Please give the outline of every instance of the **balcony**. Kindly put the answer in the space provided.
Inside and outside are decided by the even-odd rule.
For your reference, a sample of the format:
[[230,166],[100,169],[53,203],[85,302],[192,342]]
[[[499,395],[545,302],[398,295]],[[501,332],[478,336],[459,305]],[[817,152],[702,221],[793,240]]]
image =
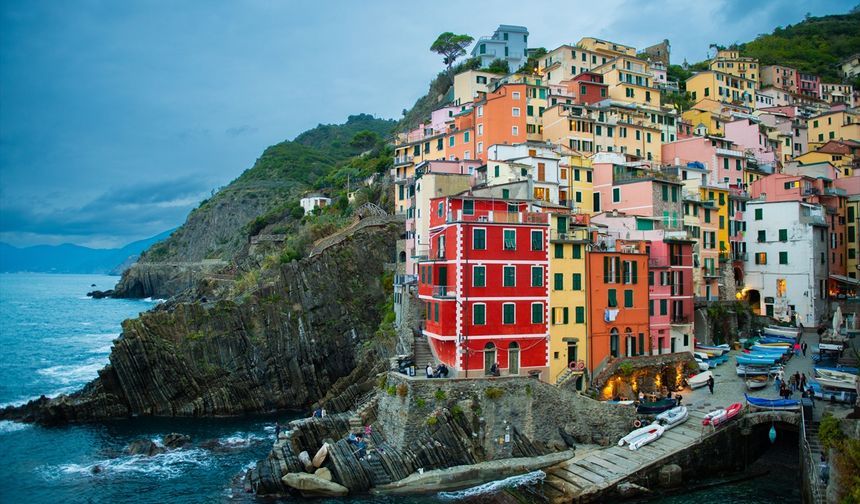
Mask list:
[[655,170],[643,170],[645,169],[631,172],[619,172],[613,173],[613,184],[622,184],[633,183],[657,180],[672,182],[679,182],[679,178],[674,175]]
[[703,272],[703,276],[706,278],[719,278],[720,276],[718,271],[713,269],[704,269]]
[[732,251],[732,260],[735,261],[746,261],[748,260],[748,256],[747,252]]
[[673,314],[670,321],[671,324],[687,324],[691,323],[692,319],[690,316],[682,314]]
[[730,186],[730,197],[737,199],[750,199],[750,195],[747,191],[742,189],[735,186]]
[[846,195],[846,191],[844,189],[831,187],[826,187],[823,192],[825,195],[836,196],[844,196]]
[[552,230],[550,236],[550,241],[555,242],[569,242],[586,243],[590,242],[590,233],[585,229],[575,229],[562,232],[556,230]]
[[729,252],[724,251],[719,253],[719,256],[718,260],[723,263],[727,262],[730,260],[730,256]]
[[820,190],[818,188],[814,187],[807,187],[802,190],[802,195],[805,196],[811,196],[820,194]]
[[427,260],[429,259],[430,249],[429,247],[419,247],[421,248],[416,248],[413,252],[412,258],[417,261]]
[[407,155],[405,156],[395,156],[394,159],[394,165],[395,167],[400,166],[407,165],[412,163],[414,158],[415,157]]
[[448,213],[446,222],[450,223],[457,222],[477,222],[500,223],[525,224],[548,224],[548,220],[549,214],[533,212],[517,212],[487,211],[468,213],[464,213],[462,209],[457,211]]
[[433,285],[432,288],[432,297],[437,298],[450,299],[456,297],[455,289],[450,286],[444,285]]
[[720,148],[715,149],[716,154],[720,156],[733,157],[742,158],[746,159],[746,156],[744,152],[736,150]]
[[801,215],[799,221],[803,224],[823,226],[827,225],[824,215]]
[[414,182],[414,177],[395,177],[394,182],[397,185],[412,185]]
[[402,285],[417,284],[418,280],[418,275],[414,275],[396,274],[395,276],[394,283],[396,285]]

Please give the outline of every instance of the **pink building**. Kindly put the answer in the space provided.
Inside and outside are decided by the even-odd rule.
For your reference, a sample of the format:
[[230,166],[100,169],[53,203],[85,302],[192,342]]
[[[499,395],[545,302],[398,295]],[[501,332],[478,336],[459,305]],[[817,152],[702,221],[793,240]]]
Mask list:
[[598,161],[592,163],[593,173],[593,187],[594,209],[598,212],[609,212],[616,211],[631,215],[650,217],[660,221],[662,229],[683,229],[682,197],[683,186],[675,177],[643,162],[605,162],[612,159],[608,156],[597,156]]
[[699,162],[705,165],[709,175],[708,180],[709,184],[726,188],[731,184],[742,186],[747,181],[745,175],[747,156],[733,141],[723,138],[710,136],[682,139],[675,142],[666,143],[662,144],[662,159],[665,163],[684,164],[691,162]]
[[737,147],[745,152],[754,156],[759,165],[769,165],[774,166],[777,157],[776,152],[779,148],[778,141],[769,139],[764,127],[760,122],[746,118],[730,121],[724,125],[725,138],[732,141]]
[[818,98],[821,96],[821,82],[819,77],[815,75],[802,73],[803,72],[796,72],[797,93],[803,96]]

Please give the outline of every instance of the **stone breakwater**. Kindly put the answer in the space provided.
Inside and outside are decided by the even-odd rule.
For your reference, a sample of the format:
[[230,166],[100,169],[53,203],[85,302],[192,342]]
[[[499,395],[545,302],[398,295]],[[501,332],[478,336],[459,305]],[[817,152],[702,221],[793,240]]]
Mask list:
[[[374,338],[388,294],[381,284],[386,265],[394,259],[394,244],[399,232],[397,224],[363,229],[311,259],[281,265],[267,273],[266,280],[242,298],[211,303],[168,302],[140,317],[123,322],[123,334],[114,342],[109,363],[82,391],[52,399],[42,398],[20,407],[0,411],[0,418],[47,424],[90,421],[135,415],[174,416],[214,416],[306,408],[329,391],[342,378],[353,372],[361,361],[359,350]],[[367,365],[368,374],[374,365]]]
[[[343,488],[351,494],[360,494],[372,489],[403,488],[397,483],[418,472],[462,466],[466,472],[471,466],[489,461],[510,460],[518,467],[526,468],[521,459],[546,456],[567,450],[580,443],[607,445],[629,431],[635,415],[632,407],[601,403],[526,377],[460,380],[425,380],[388,372],[382,385],[370,399],[349,412],[295,421],[278,440],[267,458],[257,463],[244,480],[248,490],[263,496],[285,497],[292,495],[314,496],[343,495]],[[460,472],[442,473],[434,487],[422,491],[456,488],[462,481],[477,482]],[[362,453],[346,439],[351,432],[363,432],[368,425],[371,432],[366,453]],[[488,480],[510,476],[511,468],[503,464],[474,473]],[[320,464],[309,463],[324,445],[327,456]],[[318,478],[339,486],[336,493]]]

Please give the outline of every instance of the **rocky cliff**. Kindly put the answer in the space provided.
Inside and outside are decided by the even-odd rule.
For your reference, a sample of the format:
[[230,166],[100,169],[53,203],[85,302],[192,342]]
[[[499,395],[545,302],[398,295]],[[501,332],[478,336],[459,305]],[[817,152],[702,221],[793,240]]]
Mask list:
[[371,346],[382,317],[380,313],[389,296],[381,282],[388,262],[393,262],[400,225],[395,222],[362,228],[311,258],[275,266],[260,276],[256,285],[232,299],[214,302],[169,302],[139,318],[124,321],[122,335],[114,342],[109,365],[99,372],[99,377],[79,392],[51,400],[43,398],[18,408],[8,408],[0,412],[0,418],[52,424],[89,421],[134,415],[183,416],[226,415],[307,407],[326,393],[337,380],[352,373],[363,350]]

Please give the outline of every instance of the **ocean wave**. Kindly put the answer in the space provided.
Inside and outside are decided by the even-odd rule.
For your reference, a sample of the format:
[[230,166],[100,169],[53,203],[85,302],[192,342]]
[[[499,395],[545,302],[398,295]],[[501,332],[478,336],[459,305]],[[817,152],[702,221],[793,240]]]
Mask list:
[[118,475],[136,475],[158,479],[172,479],[183,475],[190,469],[197,467],[208,467],[212,464],[211,456],[206,450],[196,448],[192,449],[180,449],[152,456],[138,455],[131,455],[97,461],[91,464],[69,464],[44,468],[44,474],[50,478],[62,475],[99,477]]
[[27,429],[32,427],[32,425],[18,422],[4,420],[0,422],[0,434],[15,432]]
[[496,492],[505,488],[512,488],[539,483],[546,477],[546,473],[540,470],[524,474],[510,477],[501,480],[489,482],[478,486],[458,491],[450,492],[441,492],[436,495],[441,498],[451,500],[459,500]]
[[152,297],[148,297],[141,300],[144,302],[157,303],[162,303],[166,301],[165,299],[161,298],[157,298],[153,299]]
[[105,366],[106,362],[100,361],[90,361],[84,364],[64,365],[59,365],[37,370],[39,374],[47,377],[61,384],[67,385],[75,383],[84,383],[97,377],[98,371]]
[[224,447],[243,447],[265,441],[269,438],[251,433],[237,432],[229,436],[220,438],[217,441]]

